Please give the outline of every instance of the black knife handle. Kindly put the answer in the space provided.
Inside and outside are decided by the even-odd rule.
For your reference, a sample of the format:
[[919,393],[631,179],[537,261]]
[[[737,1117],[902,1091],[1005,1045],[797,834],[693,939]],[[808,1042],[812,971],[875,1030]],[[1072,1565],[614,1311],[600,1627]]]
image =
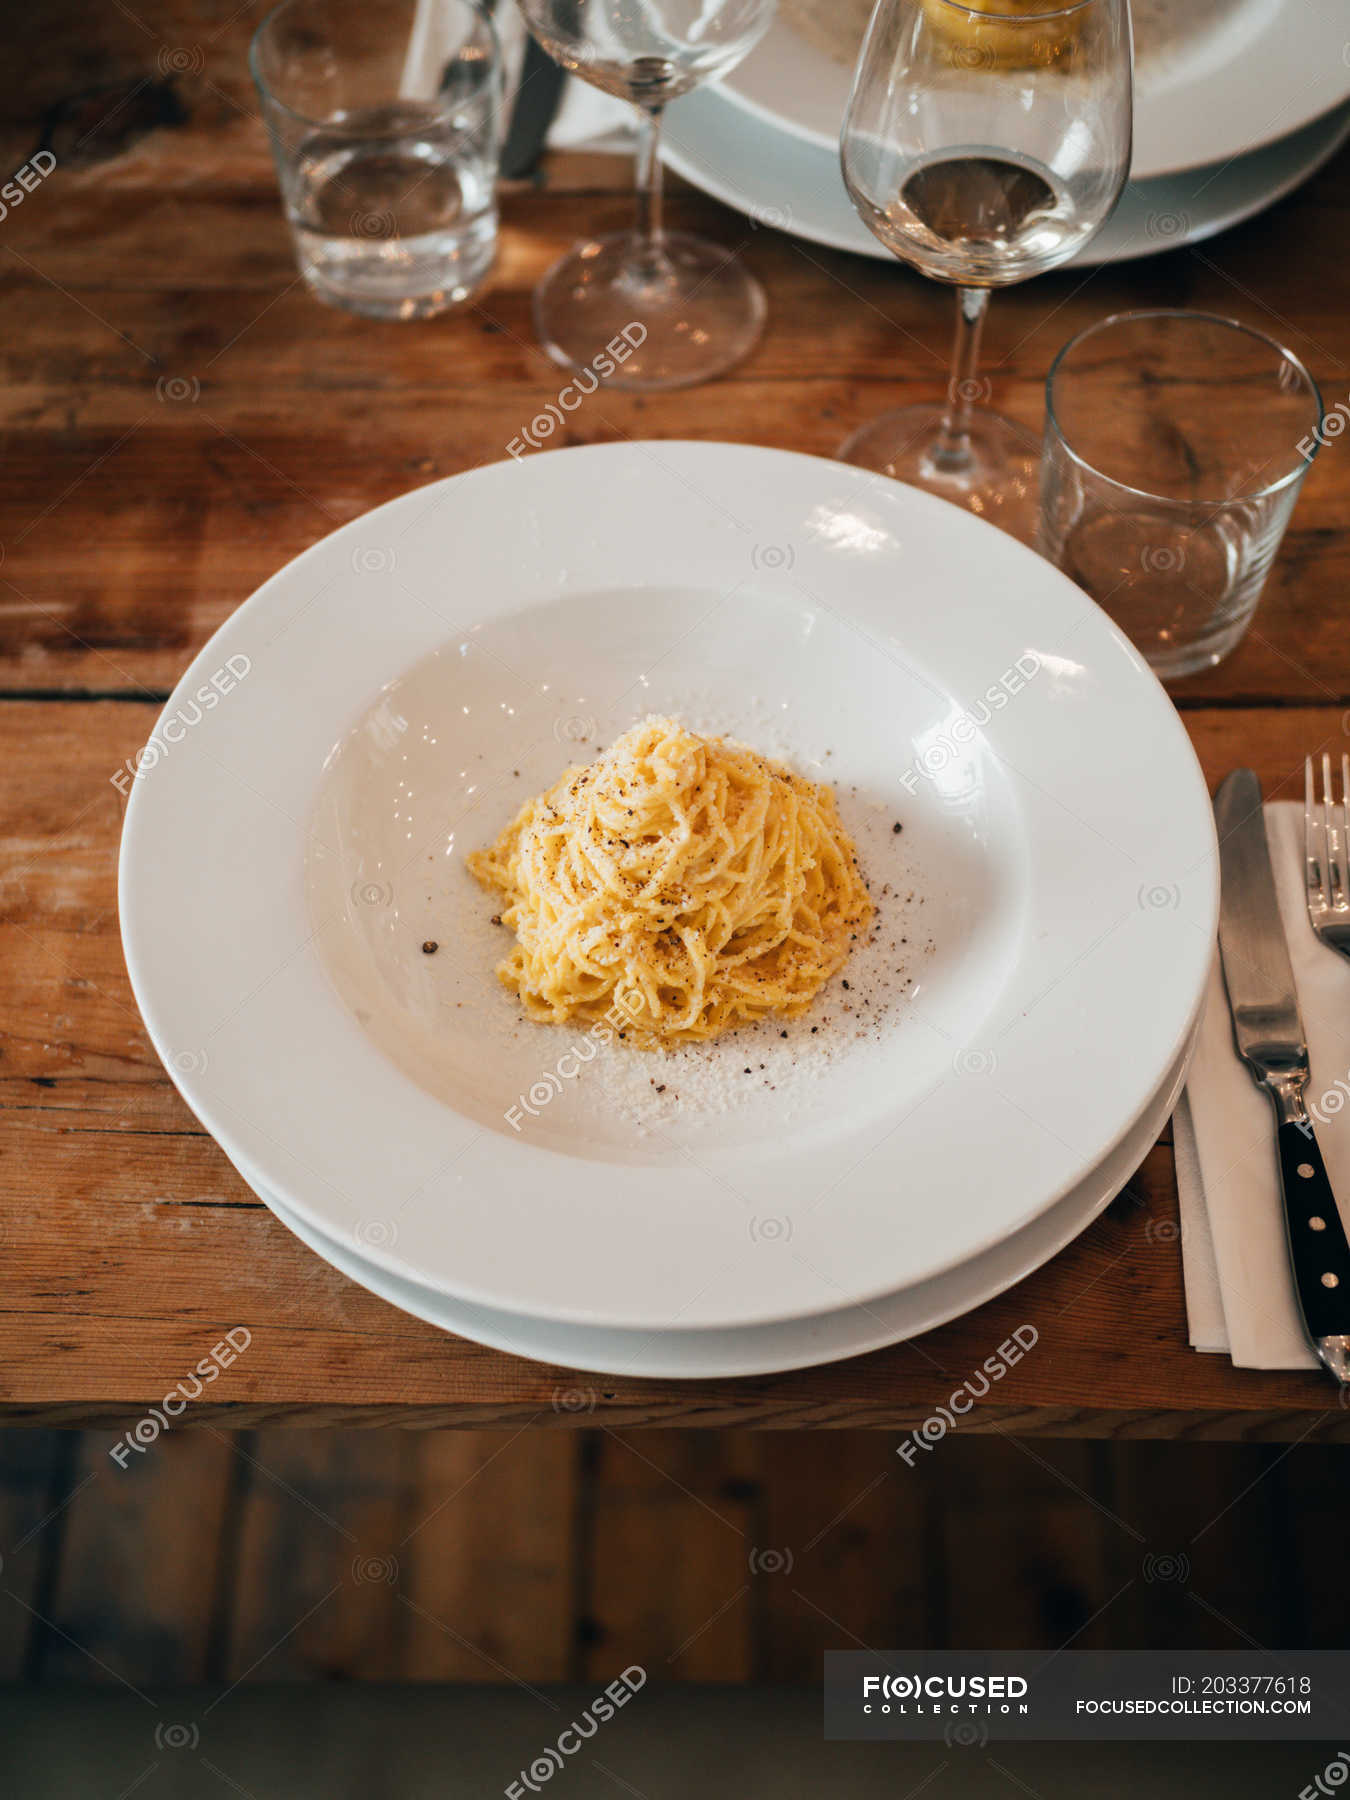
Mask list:
[[547,136],[560,104],[567,71],[531,36],[526,40],[524,57],[511,115],[500,154],[499,170],[503,179],[520,179],[532,174],[545,147]]
[[1278,1146],[1290,1256],[1299,1301],[1308,1334],[1314,1340],[1350,1333],[1350,1249],[1312,1125],[1285,1121],[1278,1125]]

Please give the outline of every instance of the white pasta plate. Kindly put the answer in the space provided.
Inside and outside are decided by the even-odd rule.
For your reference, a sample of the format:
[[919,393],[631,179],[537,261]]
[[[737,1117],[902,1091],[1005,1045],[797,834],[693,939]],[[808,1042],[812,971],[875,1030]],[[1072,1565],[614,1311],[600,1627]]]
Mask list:
[[[1122,1144],[1182,1051],[1207,971],[1218,903],[1212,822],[1204,783],[1180,720],[1142,660],[1100,610],[1042,559],[959,509],[847,465],[741,445],[630,442],[505,461],[406,495],[332,534],[268,581],[216,634],[172,695],[127,807],[119,894],[128,967],[152,1040],[196,1116],[292,1215],[366,1263],[464,1302],[577,1326],[645,1330],[733,1329],[836,1312],[938,1277],[1001,1243],[1055,1206]],[[463,861],[564,768],[653,711],[733,734],[833,785],[879,907],[878,929],[804,1019],[729,1037],[671,1060],[613,1042],[591,1058],[583,1030],[526,1023],[491,971],[506,945]],[[217,705],[192,700],[223,668],[234,674]]]
[[[1316,119],[1350,97],[1350,63],[1346,59],[1347,21],[1344,7],[1312,0],[1136,0],[1135,133],[1131,179],[1141,181],[1223,161],[1272,143]],[[748,115],[778,131],[835,151],[868,7],[860,2],[844,8],[849,42],[831,54],[796,27],[786,11],[723,86],[729,99]],[[825,18],[835,14],[840,0],[818,0]]]

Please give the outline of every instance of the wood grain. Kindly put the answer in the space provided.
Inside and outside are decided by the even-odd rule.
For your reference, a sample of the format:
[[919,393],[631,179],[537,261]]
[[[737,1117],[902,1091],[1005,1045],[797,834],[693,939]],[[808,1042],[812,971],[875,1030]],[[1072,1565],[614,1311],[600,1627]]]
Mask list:
[[230,1487],[231,1447],[217,1434],[183,1433],[163,1444],[158,1455],[130,1454],[122,1466],[110,1457],[110,1434],[90,1433],[83,1438],[71,1485],[72,1499],[62,1540],[59,1573],[50,1597],[50,1623],[42,1638],[39,1672],[41,1679],[93,1681],[101,1684],[197,1682],[208,1679],[211,1623],[222,1578],[220,1562]]
[[[244,61],[248,13],[206,19],[186,0],[158,0],[92,17],[72,0],[15,21],[0,139],[18,161],[46,134],[63,146],[59,168],[5,222],[0,288],[8,318],[0,410],[7,478],[0,500],[0,1022],[0,1232],[7,1272],[0,1308],[0,1415],[11,1421],[128,1424],[234,1325],[247,1324],[253,1343],[192,1414],[194,1423],[602,1424],[915,1425],[1019,1322],[1034,1321],[1042,1341],[966,1429],[1081,1435],[1350,1438],[1350,1418],[1315,1376],[1240,1373],[1186,1348],[1170,1149],[1157,1149],[1126,1196],[1075,1245],[1012,1293],[914,1344],[833,1368],[766,1380],[685,1385],[573,1376],[459,1342],[398,1314],[319,1263],[256,1202],[182,1105],[149,1046],[127,986],[116,932],[115,867],[121,805],[110,776],[146,737],[157,707],[197,648],[263,578],[332,527],[416,484],[494,459],[558,386],[530,326],[530,285],[565,244],[628,214],[628,170],[608,157],[552,157],[541,180],[506,194],[501,259],[488,289],[465,311],[416,328],[373,324],[319,307],[298,283]],[[567,442],[649,436],[735,439],[830,454],[849,429],[890,403],[941,391],[949,325],[940,296],[902,268],[822,250],[757,225],[675,184],[671,217],[733,245],[770,292],[771,321],[760,349],[727,380],[660,400],[603,392],[577,414]],[[1335,400],[1350,392],[1350,158],[1343,156],[1295,196],[1216,242],[1097,272],[1067,272],[998,296],[989,331],[989,368],[1004,408],[1035,427],[1049,357],[1073,330],[1123,305],[1184,303],[1234,313],[1289,339]],[[1184,684],[1176,695],[1211,783],[1238,760],[1256,765],[1271,793],[1294,793],[1303,754],[1350,738],[1350,442],[1339,438],[1316,460],[1253,632],[1222,668]],[[393,1626],[374,1616],[352,1620],[346,1658]],[[580,1413],[555,1403],[576,1388],[588,1397]]]
[[524,1424],[509,1433],[422,1433],[415,1442],[416,1477],[396,1559],[406,1573],[398,1588],[405,1611],[404,1667],[419,1680],[502,1682],[528,1666],[531,1681],[561,1681],[571,1674],[577,1579],[574,1560],[579,1479],[578,1443],[571,1436],[535,1434]]
[[756,1600],[761,1620],[761,1678],[782,1681],[822,1679],[824,1651],[944,1642],[948,1564],[942,1533],[943,1504],[938,1469],[910,1470],[887,1436],[847,1432],[828,1442],[823,1453],[803,1455],[800,1440],[784,1432],[765,1435],[761,1455],[762,1519]]
[[222,1433],[215,1436],[242,1464],[238,1508],[230,1522],[236,1538],[232,1585],[237,1598],[226,1620],[221,1676],[227,1681],[373,1678],[396,1667],[405,1617],[394,1596],[399,1528],[406,1499],[408,1446],[389,1434],[362,1434],[351,1443],[333,1436],[264,1429],[228,1444]]
[[[1081,1642],[1084,1648],[1095,1647],[1088,1633],[1094,1614],[1106,1598],[1105,1557],[1109,1535],[1105,1520],[1084,1497],[1098,1485],[1093,1463],[1099,1446],[1088,1443],[1045,1445],[1030,1451],[1010,1432],[992,1445],[953,1444],[956,1454],[934,1459],[932,1480],[941,1484],[947,1572],[946,1631],[952,1645],[974,1649],[986,1644],[1012,1649],[1029,1642]],[[980,1554],[962,1555],[962,1546],[979,1535]],[[998,1581],[990,1582],[990,1568],[999,1569]]]
[[546,1433],[520,1427],[501,1432],[185,1432],[151,1445],[129,1479],[108,1461],[106,1434],[8,1433],[0,1466],[0,1644],[8,1670],[31,1681],[95,1686],[157,1692],[179,1683],[463,1682],[539,1686],[565,1677],[591,1692],[636,1661],[656,1687],[684,1681],[819,1684],[824,1651],[863,1647],[1174,1648],[1334,1648],[1343,1644],[1346,1558],[1338,1522],[1344,1448],[1137,1442],[1033,1444],[1022,1438],[947,1436],[910,1466],[889,1434],[856,1430],[817,1434],[712,1430]]
[[751,1594],[764,1566],[754,1527],[756,1449],[737,1433],[654,1431],[631,1436],[606,1430],[597,1435],[591,1472],[593,1500],[588,1521],[585,1673],[590,1680],[606,1681],[634,1662],[646,1666],[656,1680],[735,1681],[753,1675],[755,1610]]
[[78,1435],[19,1429],[6,1432],[0,1462],[0,1578],[3,1582],[4,1605],[0,1605],[0,1682],[11,1683],[36,1675],[45,1631],[43,1621],[57,1573],[67,1511],[79,1479],[73,1474],[82,1446]]
[[1230,1446],[1219,1456],[1206,1447],[1138,1444],[1122,1455],[1119,1445],[1099,1446],[1106,1460],[1102,1494],[1117,1527],[1107,1534],[1108,1585],[1115,1598],[1109,1629],[1117,1641],[1238,1650],[1255,1640],[1270,1645],[1310,1642],[1308,1621],[1298,1615],[1303,1597],[1319,1589],[1298,1562],[1298,1547],[1312,1521],[1290,1517],[1290,1493],[1305,1458],[1324,1458],[1326,1451],[1312,1447],[1293,1454],[1265,1445]]

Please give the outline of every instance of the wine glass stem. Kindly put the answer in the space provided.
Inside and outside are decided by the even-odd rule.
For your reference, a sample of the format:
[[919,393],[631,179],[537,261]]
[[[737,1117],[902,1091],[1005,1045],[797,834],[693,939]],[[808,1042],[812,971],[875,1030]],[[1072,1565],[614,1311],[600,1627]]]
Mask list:
[[663,175],[660,152],[663,104],[643,101],[638,103],[642,122],[636,164],[637,218],[635,264],[634,273],[649,279],[664,274],[667,264],[663,238]]
[[959,287],[956,292],[957,314],[951,373],[948,386],[947,405],[931,455],[934,468],[945,474],[959,474],[969,470],[973,462],[970,441],[970,426],[976,397],[980,390],[978,375],[980,345],[989,296],[988,288]]

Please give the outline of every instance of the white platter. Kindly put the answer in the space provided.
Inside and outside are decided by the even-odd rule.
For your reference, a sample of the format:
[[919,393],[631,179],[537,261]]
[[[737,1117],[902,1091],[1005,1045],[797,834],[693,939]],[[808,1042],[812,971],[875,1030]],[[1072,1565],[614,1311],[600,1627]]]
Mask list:
[[[672,109],[664,134],[663,160],[684,179],[762,224],[820,244],[894,263],[896,259],[860,221],[843,186],[837,151],[791,135],[769,122],[751,118],[733,104],[724,84],[695,91]],[[1207,239],[1259,212],[1299,186],[1330,158],[1350,134],[1350,109],[1342,107],[1265,149],[1169,178],[1130,182],[1113,216],[1071,266],[1091,266],[1151,255]]]
[[[1189,21],[1173,48],[1140,55],[1136,66],[1133,180],[1147,180],[1226,160],[1273,143],[1350,99],[1350,64],[1345,53],[1350,34],[1345,8],[1331,0],[1181,0],[1170,12]],[[731,101],[749,117],[836,154],[855,58],[842,62],[816,49],[780,17],[757,48],[723,84]]]
[[[622,443],[498,464],[402,497],[333,534],[275,576],[220,629],[166,706],[167,721],[230,659],[246,675],[135,783],[123,839],[120,898],[128,968],[152,1038],[189,1104],[234,1159],[332,1242],[400,1277],[479,1305],[571,1324],[646,1331],[745,1327],[834,1312],[931,1279],[987,1251],[1050,1210],[1121,1143],[1182,1051],[1208,968],[1217,904],[1212,815],[1198,766],[1176,712],[1138,655],[1102,612],[1043,560],[961,510],[848,466],[781,452],[717,444]],[[573,1079],[512,1120],[573,1036],[521,1023],[490,971],[502,946],[461,860],[574,757],[576,742],[662,709],[741,734],[830,778],[856,837],[909,989],[836,986],[821,1002],[827,1056],[801,1020],[789,1038],[727,1039],[725,1111],[652,1100],[645,1063],[614,1086]]]
[[347,1277],[403,1311],[447,1331],[511,1354],[573,1370],[644,1379],[723,1379],[767,1375],[858,1356],[922,1334],[996,1297],[1052,1258],[1100,1216],[1137,1170],[1173,1109],[1184,1085],[1193,1039],[1139,1120],[1105,1162],[1070,1194],[1020,1232],[946,1275],[868,1305],[790,1322],[736,1330],[639,1333],[594,1329],[536,1320],[458,1301],[380,1269],[324,1236],[293,1213],[244,1167],[240,1174],[296,1236]]

